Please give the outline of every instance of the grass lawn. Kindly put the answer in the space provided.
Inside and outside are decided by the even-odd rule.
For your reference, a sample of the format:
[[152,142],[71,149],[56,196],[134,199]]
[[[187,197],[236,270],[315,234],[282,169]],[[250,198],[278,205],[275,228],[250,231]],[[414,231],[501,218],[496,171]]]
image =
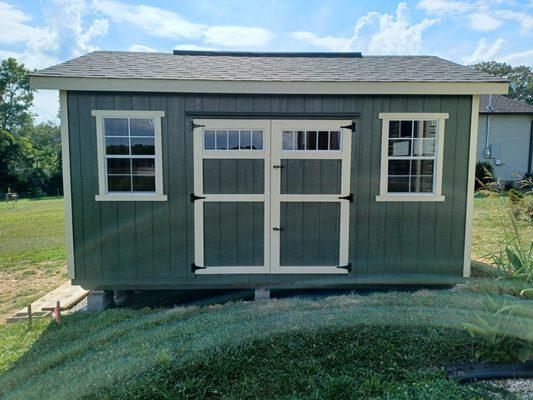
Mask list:
[[24,324],[19,324],[3,344],[5,357],[0,358],[0,377],[0,398],[5,399],[171,399],[480,399],[514,399],[513,395],[485,384],[460,385],[446,378],[441,365],[471,360],[478,344],[461,325],[463,321],[474,321],[478,313],[482,315],[484,296],[476,293],[422,290],[414,293],[378,293],[367,296],[349,295],[314,300],[290,299],[265,302],[239,302],[209,307],[182,307],[148,310],[113,309],[93,314],[77,313],[64,317],[62,327],[42,324],[35,328],[40,336],[24,331]]
[[66,279],[64,232],[63,199],[51,197],[43,199],[22,199],[17,204],[0,202],[0,322],[10,314],[35,300],[60,284]]

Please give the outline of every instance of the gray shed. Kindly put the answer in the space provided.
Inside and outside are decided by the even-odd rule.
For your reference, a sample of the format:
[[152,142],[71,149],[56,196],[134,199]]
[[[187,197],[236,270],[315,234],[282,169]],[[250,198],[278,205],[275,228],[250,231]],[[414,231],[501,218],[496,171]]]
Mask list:
[[494,172],[494,178],[504,183],[513,182],[522,178],[525,174],[533,172],[533,106],[509,98],[501,95],[485,95],[480,97],[480,110],[477,157],[479,161],[489,162],[493,166]]
[[58,89],[60,93],[69,271],[74,282],[90,289],[221,288],[303,288],[350,287],[367,284],[447,284],[469,275],[475,156],[480,94],[507,94],[508,81],[432,56],[363,56],[359,53],[260,53],[176,51],[172,53],[97,52],[30,74],[31,86],[36,89]]

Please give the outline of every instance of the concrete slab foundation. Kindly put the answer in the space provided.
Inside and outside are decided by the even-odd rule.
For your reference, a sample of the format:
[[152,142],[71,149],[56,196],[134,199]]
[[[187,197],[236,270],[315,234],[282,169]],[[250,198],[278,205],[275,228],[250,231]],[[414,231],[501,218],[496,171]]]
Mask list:
[[256,288],[255,291],[255,297],[254,295],[255,301],[262,301],[269,300],[270,298],[270,289],[262,288]]

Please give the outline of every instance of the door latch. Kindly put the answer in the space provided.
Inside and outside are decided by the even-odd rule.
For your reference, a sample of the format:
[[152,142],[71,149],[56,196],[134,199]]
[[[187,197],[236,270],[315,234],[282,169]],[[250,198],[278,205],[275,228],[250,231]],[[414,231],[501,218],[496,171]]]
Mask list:
[[279,227],[274,227],[273,230],[276,231],[281,231],[284,229]]
[[273,165],[273,168],[278,169],[285,167],[282,165]]

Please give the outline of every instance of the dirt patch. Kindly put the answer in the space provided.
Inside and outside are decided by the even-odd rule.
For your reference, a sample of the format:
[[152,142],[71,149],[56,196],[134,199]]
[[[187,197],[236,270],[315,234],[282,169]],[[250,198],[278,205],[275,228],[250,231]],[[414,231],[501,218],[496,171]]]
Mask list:
[[66,265],[58,268],[51,268],[50,262],[43,262],[43,263],[12,271],[5,271],[0,270],[0,323],[4,323],[5,319],[25,306],[36,300],[51,290],[62,284],[67,278],[66,269]]

